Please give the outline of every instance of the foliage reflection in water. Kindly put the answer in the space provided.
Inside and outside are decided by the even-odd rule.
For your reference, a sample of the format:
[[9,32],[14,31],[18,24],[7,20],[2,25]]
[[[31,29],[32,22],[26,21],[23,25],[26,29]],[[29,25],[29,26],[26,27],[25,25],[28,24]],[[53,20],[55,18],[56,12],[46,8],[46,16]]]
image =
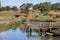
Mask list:
[[[25,24],[21,24],[19,25],[9,25],[11,26],[7,25],[8,26],[4,25],[5,26],[0,25],[0,40],[59,40],[58,36],[57,38],[51,36],[47,36],[42,38],[39,38],[35,37],[37,38],[29,37],[27,36],[28,32],[27,33],[26,25]],[[33,31],[33,33],[31,34],[37,35],[38,34],[39,36],[38,32]]]

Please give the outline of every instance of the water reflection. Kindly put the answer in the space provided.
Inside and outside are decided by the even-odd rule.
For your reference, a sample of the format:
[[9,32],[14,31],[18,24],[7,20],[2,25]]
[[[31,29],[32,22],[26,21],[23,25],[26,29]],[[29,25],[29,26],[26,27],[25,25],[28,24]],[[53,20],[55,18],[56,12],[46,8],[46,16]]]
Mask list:
[[[40,37],[42,36],[38,37],[28,37],[28,31],[27,30],[29,29],[26,29],[26,25],[25,24],[21,24],[18,26],[13,26],[15,25],[9,26],[1,26],[0,29],[0,40],[60,40],[60,38],[56,37],[58,38],[50,36],[46,36]],[[39,35],[38,31],[34,31],[33,29],[32,35],[36,35],[39,36]]]
[[[43,36],[42,38],[41,35],[40,37],[36,37],[30,36],[31,37],[28,36],[28,32],[26,28],[26,31],[24,27],[24,31],[26,32],[28,38],[35,38],[39,38],[36,40],[60,40],[60,38],[59,37],[55,37],[48,35],[49,36],[44,36],[43,37],[44,33],[43,34],[42,36]],[[33,29],[32,35],[38,35],[38,36],[40,35],[39,32],[35,30],[35,32]],[[34,40],[35,39],[33,39],[33,40]]]
[[0,40],[7,40],[7,31],[3,32],[1,32],[0,35]]

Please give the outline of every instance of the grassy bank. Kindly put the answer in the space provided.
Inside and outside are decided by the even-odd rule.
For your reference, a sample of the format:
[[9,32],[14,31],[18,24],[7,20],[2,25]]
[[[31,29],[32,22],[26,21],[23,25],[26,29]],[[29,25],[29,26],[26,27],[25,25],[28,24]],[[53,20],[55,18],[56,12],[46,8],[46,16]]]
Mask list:
[[39,14],[34,18],[37,20],[44,21],[48,21],[48,22],[50,21],[54,21],[58,20],[54,18],[47,15]]
[[14,16],[0,16],[0,24],[9,24],[19,22],[23,21],[21,20],[25,18],[26,17],[22,16],[21,16],[17,18]]

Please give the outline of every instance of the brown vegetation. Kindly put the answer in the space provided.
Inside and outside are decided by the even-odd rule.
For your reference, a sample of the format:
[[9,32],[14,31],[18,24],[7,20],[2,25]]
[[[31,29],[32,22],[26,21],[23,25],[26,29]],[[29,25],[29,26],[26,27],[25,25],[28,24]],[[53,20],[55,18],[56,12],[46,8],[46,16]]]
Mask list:
[[60,13],[59,12],[51,11],[49,12],[49,16],[56,18],[60,17]]
[[19,11],[3,11],[5,12],[0,12],[0,16],[9,16],[14,15],[25,16],[26,14],[18,12]]
[[13,23],[13,20],[0,20],[0,24],[4,24],[9,25],[11,23]]

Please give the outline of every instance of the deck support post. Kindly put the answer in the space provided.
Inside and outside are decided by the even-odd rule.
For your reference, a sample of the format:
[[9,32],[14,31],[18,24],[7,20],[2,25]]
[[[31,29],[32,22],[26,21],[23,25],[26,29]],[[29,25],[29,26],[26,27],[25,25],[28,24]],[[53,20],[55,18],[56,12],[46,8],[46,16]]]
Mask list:
[[42,33],[42,35],[45,36],[46,34],[45,30],[43,28]]
[[32,28],[29,28],[29,30],[28,35],[31,36],[32,34]]
[[52,30],[52,27],[49,28],[51,33]]
[[42,29],[39,29],[39,36],[42,36]]

